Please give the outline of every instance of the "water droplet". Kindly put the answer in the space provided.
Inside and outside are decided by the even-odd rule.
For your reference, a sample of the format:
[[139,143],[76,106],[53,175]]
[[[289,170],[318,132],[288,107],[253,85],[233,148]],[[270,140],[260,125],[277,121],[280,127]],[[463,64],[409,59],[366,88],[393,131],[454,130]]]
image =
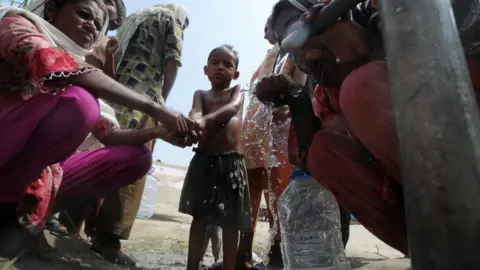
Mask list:
[[233,183],[232,186],[233,189],[236,189],[237,188],[237,184],[235,183]]
[[223,211],[224,209],[224,205],[225,204],[221,203],[218,205],[219,209]]

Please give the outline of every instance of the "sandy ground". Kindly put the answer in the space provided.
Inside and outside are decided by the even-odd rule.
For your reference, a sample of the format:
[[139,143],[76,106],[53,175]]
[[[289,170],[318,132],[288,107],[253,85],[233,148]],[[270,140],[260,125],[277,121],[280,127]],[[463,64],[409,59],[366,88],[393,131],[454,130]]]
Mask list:
[[[149,220],[137,220],[130,240],[123,243],[127,251],[136,257],[146,269],[185,269],[189,227],[191,218],[177,212],[179,190],[163,187],[158,195],[158,206],[156,214]],[[122,269],[109,264],[90,251],[87,244],[73,239],[60,239],[49,236],[50,241],[56,246],[56,251],[50,254],[53,259],[49,260],[43,260],[35,256],[28,254],[23,255],[11,269],[33,270],[62,269]],[[409,260],[402,259],[403,255],[389,247],[369,233],[360,225],[352,225],[350,241],[346,250],[353,269],[370,269],[401,270],[408,269],[410,265]],[[254,249],[258,257],[264,257],[267,249],[268,235],[268,223],[260,222],[255,240]],[[212,258],[207,256],[206,262],[211,262]],[[0,262],[0,266],[6,262]]]

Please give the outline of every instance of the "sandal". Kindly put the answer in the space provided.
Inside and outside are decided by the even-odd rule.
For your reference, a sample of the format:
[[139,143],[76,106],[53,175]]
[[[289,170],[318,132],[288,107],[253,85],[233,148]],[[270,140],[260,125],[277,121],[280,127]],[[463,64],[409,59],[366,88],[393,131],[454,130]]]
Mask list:
[[62,225],[58,219],[59,218],[57,218],[53,216],[46,222],[45,227],[46,231],[47,230],[53,235],[63,239],[63,238],[71,236],[66,226]]

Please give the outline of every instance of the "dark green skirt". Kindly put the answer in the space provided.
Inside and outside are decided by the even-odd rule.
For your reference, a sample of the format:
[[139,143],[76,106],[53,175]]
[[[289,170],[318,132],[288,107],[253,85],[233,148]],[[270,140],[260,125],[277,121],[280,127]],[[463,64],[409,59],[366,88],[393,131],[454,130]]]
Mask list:
[[252,222],[250,197],[244,160],[242,154],[235,152],[216,154],[204,153],[194,149],[196,153],[191,161],[185,178],[180,200],[179,211],[192,216],[196,219],[203,221],[209,224],[215,224],[220,226],[233,227],[242,230],[252,228]]

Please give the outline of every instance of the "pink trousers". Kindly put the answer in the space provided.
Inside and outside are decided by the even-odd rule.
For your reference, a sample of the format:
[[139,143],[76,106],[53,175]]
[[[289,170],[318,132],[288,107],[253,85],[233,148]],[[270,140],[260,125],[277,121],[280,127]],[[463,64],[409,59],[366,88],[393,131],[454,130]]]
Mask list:
[[151,151],[145,146],[116,146],[71,155],[83,141],[99,118],[99,108],[97,100],[87,91],[78,87],[71,87],[56,96],[41,94],[29,100],[18,103],[13,107],[6,109],[5,103],[0,106],[0,174],[0,205],[9,204],[14,204],[22,199],[28,186],[40,176],[45,167],[60,161],[63,169],[63,179],[57,193],[56,203],[80,201],[85,198],[95,195],[102,196],[129,184],[147,173],[151,165]]

